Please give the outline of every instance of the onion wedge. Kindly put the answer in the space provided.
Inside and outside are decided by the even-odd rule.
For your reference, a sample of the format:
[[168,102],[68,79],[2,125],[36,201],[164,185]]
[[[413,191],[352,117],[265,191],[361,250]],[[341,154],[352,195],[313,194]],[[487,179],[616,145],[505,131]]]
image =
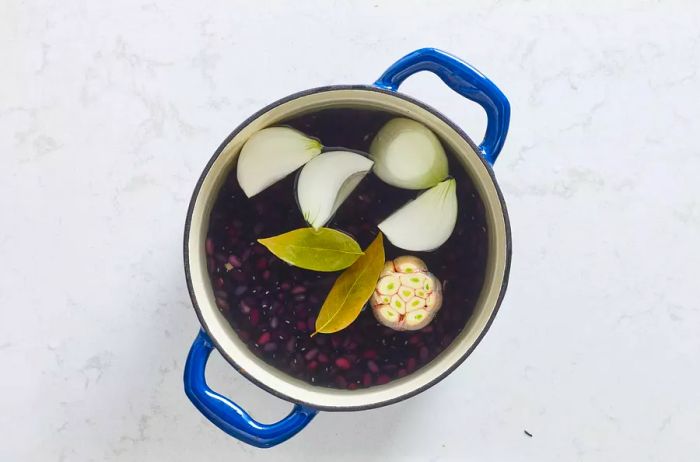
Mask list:
[[271,127],[260,130],[250,137],[241,150],[237,166],[237,181],[248,198],[252,197],[288,175],[321,153],[322,145],[318,140],[311,138],[296,130],[285,127]]
[[433,187],[448,176],[448,164],[445,152],[437,136],[424,125],[411,119],[403,118],[396,118],[391,120],[382,127],[374,138],[370,147],[370,155],[375,162],[374,173],[383,181],[390,185],[405,189],[419,190]]
[[304,218],[314,229],[319,229],[329,221],[338,208],[347,198],[372,167],[373,163],[370,159],[360,154],[348,151],[330,151],[317,156],[306,164],[301,171],[297,180],[296,188],[297,202]]
[[397,247],[412,251],[429,251],[440,247],[451,235],[455,227],[458,209],[456,191],[456,183],[454,179],[447,179],[421,194],[415,199],[407,203],[379,224],[378,227],[390,242]]

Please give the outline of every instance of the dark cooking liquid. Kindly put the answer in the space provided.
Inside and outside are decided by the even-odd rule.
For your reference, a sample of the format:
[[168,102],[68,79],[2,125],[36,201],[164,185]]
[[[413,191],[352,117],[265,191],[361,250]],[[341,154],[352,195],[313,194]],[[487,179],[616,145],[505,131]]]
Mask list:
[[[408,254],[422,258],[444,286],[444,305],[428,327],[412,332],[397,332],[379,324],[367,306],[355,322],[340,332],[309,337],[314,330],[315,318],[338,273],[321,273],[293,267],[276,258],[255,239],[269,237],[306,226],[295,200],[293,174],[249,200],[243,193],[232,170],[220,192],[211,214],[207,241],[208,267],[218,306],[240,337],[259,358],[290,375],[318,386],[348,389],[356,389],[389,382],[418,370],[445,349],[461,331],[471,314],[483,284],[488,243],[483,205],[469,178],[448,150],[451,174],[456,178],[459,209],[456,228],[448,241],[433,252],[408,252],[392,246],[388,240],[384,240],[387,260]],[[328,226],[350,233],[364,249],[377,235],[377,224],[418,193],[389,186],[370,173],[342,205]],[[394,116],[385,112],[351,109],[331,109],[305,115],[283,123],[321,140],[328,147],[343,147],[367,152],[374,135],[385,122]]]

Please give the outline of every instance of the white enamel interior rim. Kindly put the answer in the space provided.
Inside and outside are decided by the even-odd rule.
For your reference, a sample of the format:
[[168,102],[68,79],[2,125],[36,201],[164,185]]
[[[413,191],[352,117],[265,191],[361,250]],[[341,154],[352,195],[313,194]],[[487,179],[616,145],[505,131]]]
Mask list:
[[[191,279],[191,289],[200,311],[201,320],[219,348],[247,374],[264,386],[292,400],[325,409],[366,408],[397,400],[429,385],[449,371],[479,340],[482,333],[487,327],[497,306],[507,267],[508,256],[507,241],[507,225],[498,192],[489,173],[470,144],[446,123],[429,111],[411,102],[393,95],[359,88],[361,89],[340,89],[308,94],[275,106],[248,123],[225,147],[202,180],[199,192],[192,206],[190,226],[186,241],[189,258],[185,263],[188,267]],[[489,248],[485,283],[474,311],[465,328],[449,347],[427,365],[414,373],[385,385],[352,391],[338,390],[314,386],[286,374],[257,358],[238,337],[226,319],[218,310],[208,276],[204,246],[210,212],[220,187],[233,167],[242,145],[255,132],[296,115],[325,108],[338,106],[380,109],[417,120],[425,124],[445,143],[451,147],[472,179],[484,202],[489,236]]]

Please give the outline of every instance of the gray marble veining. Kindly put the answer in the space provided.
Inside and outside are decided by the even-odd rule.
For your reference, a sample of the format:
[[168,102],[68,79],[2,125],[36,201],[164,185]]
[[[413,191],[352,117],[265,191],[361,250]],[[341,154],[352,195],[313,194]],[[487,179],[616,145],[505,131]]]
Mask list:
[[[694,461],[700,453],[700,367],[700,308],[696,299],[700,261],[700,75],[700,5],[690,1],[556,2],[501,1],[251,2],[56,2],[11,0],[0,3],[0,229],[0,365],[3,371],[0,386],[0,460],[9,461],[298,460],[333,452],[335,460]],[[321,414],[302,434],[278,448],[261,452],[229,438],[202,418],[186,399],[181,384],[183,361],[199,326],[187,296],[181,259],[182,228],[190,191],[213,150],[236,125],[265,104],[300,89],[335,83],[369,83],[406,51],[434,45],[466,59],[494,80],[510,98],[513,110],[510,135],[495,169],[513,220],[514,252],[509,291],[495,324],[473,356],[443,383],[406,402],[378,410],[349,414]],[[484,114],[428,75],[417,75],[401,88],[446,113],[477,139],[484,130]],[[209,367],[212,385],[243,403],[260,420],[277,420],[290,407],[255,388],[216,356]]]

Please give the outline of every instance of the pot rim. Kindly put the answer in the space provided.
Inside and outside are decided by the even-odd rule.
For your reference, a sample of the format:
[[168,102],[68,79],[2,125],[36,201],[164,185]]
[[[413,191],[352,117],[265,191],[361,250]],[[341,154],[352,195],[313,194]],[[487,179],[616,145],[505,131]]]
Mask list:
[[[480,154],[481,150],[462,129],[435,108],[403,93],[364,84],[317,86],[316,87],[294,93],[270,103],[241,122],[222,142],[206,164],[195,186],[189,202],[184,231],[183,250],[185,275],[190,298],[201,327],[207,334],[218,351],[235,370],[258,387],[279,398],[294,404],[300,404],[314,409],[335,412],[369,410],[393,404],[412,397],[432,387],[449,375],[466,360],[480,343],[490,328],[504,298],[509,279],[512,249],[510,221],[503,194],[496,180],[492,166]],[[263,383],[237,364],[235,360],[222,348],[219,342],[208,327],[198,303],[192,281],[189,262],[190,256],[188,245],[195,205],[202,186],[212,167],[230,141],[252,122],[279,105],[314,94],[339,90],[357,90],[381,93],[395,97],[416,105],[436,116],[470,145],[486,169],[496,192],[502,211],[505,228],[505,265],[499,293],[489,318],[473,343],[458,360],[454,361],[444,372],[425,384],[393,398],[364,405],[352,406],[328,406],[310,403],[289,396]]]

